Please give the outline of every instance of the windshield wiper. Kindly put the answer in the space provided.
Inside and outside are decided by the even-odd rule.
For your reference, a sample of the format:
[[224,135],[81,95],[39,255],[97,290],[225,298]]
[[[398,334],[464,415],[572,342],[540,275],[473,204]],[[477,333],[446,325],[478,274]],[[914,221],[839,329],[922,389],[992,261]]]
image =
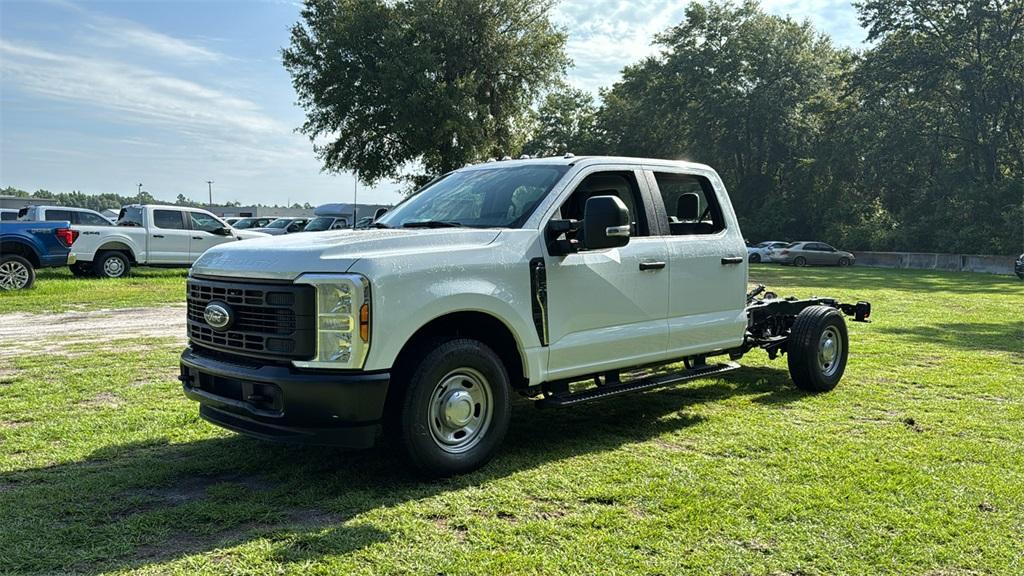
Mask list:
[[460,223],[452,221],[428,220],[422,221],[413,221],[402,223],[402,228],[439,228],[460,227],[464,226]]

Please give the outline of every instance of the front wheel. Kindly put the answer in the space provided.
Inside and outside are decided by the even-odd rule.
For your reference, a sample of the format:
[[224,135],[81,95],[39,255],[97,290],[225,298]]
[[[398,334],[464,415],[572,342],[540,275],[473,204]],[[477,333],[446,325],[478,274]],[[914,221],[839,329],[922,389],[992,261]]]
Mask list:
[[414,370],[406,388],[401,412],[399,437],[411,465],[424,475],[438,477],[469,472],[482,466],[491,459],[504,438],[510,419],[510,399],[509,380],[504,365],[494,351],[481,342],[467,339],[446,341],[426,354]]
[[830,306],[811,306],[801,311],[796,317],[787,342],[788,365],[791,377],[795,385],[800,389],[813,392],[831,391],[837,385],[845,370],[848,356],[848,335],[845,322],[840,312]]
[[838,264],[841,267],[846,267],[850,265],[850,262],[848,258],[844,257],[843,257],[839,259]]
[[109,278],[122,278],[129,274],[131,266],[129,259],[124,253],[116,251],[105,251],[98,254],[94,261],[93,266],[94,273],[100,277]]
[[35,279],[35,272],[31,263],[26,259],[18,255],[11,254],[0,257],[0,290],[18,290],[30,288],[33,284]]
[[749,256],[749,259],[748,259],[750,263],[760,263],[761,261],[761,257],[758,253],[754,253]]

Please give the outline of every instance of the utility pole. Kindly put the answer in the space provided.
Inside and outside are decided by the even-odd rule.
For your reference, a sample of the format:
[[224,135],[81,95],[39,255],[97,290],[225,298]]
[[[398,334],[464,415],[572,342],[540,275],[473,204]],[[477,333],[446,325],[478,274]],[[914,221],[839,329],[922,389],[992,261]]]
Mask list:
[[209,206],[213,207],[212,194],[212,184],[215,182],[211,180],[207,180],[209,181],[206,181],[208,185],[209,201]]
[[352,229],[355,230],[358,217],[358,206],[357,197],[358,177],[358,173],[354,171],[353,196],[354,194],[353,212],[353,216]]
[[142,188],[143,184],[141,182],[137,184],[138,193],[137,191],[138,196],[139,195],[141,195]]

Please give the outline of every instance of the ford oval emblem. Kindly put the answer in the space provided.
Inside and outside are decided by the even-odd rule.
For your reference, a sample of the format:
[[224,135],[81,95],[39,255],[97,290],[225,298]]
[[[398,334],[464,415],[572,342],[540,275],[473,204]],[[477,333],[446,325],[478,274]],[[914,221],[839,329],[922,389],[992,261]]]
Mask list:
[[204,319],[210,327],[216,330],[224,330],[228,328],[232,320],[231,310],[227,305],[219,302],[209,302],[204,310]]

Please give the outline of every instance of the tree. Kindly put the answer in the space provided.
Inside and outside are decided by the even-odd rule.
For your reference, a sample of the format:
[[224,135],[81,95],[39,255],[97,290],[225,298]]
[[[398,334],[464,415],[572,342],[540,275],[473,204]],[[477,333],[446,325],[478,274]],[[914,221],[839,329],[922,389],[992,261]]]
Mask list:
[[545,96],[535,115],[536,127],[532,137],[523,147],[524,152],[537,156],[561,155],[570,152],[577,154],[591,154],[596,152],[599,145],[596,139],[595,125],[598,109],[591,94],[582,90],[569,87],[561,87]]
[[924,246],[934,250],[992,253],[1019,253],[1024,232],[1024,30],[1024,2],[1017,0],[870,0],[859,7],[861,19],[876,45],[865,53],[854,77],[855,120],[872,129],[861,150],[865,160],[863,188],[875,191],[877,202],[901,224],[882,238],[887,247]]
[[307,0],[299,23],[291,28],[291,44],[281,54],[307,118],[300,130],[312,140],[326,171],[355,171],[367,185],[385,177],[397,177],[402,169],[416,162],[429,174],[439,174],[485,157],[516,153],[525,141],[529,110],[542,89],[558,81],[569,61],[564,53],[565,34],[551,23],[549,15],[554,0]]
[[598,127],[609,152],[626,155],[690,159],[714,165],[728,185],[745,233],[753,237],[811,235],[824,232],[839,199],[827,185],[832,179],[827,166],[815,160],[815,145],[819,138],[824,112],[835,106],[834,88],[852,60],[850,54],[837,49],[809,25],[765,13],[754,1],[738,5],[713,3],[688,5],[682,22],[656,37],[662,53],[625,69],[621,80],[604,93],[604,105],[598,116]]

